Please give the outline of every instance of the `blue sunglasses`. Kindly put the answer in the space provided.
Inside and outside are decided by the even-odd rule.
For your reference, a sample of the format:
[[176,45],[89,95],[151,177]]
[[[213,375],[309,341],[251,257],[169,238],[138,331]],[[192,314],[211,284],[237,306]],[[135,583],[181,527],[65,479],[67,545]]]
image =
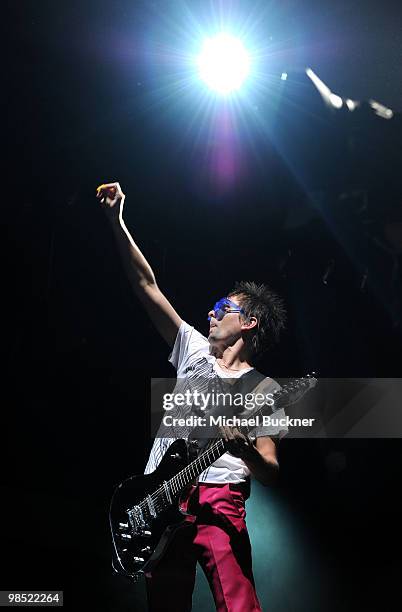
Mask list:
[[[214,306],[211,310],[215,311],[214,312],[214,318],[218,320],[218,321],[222,320],[224,316],[228,313],[244,313],[244,309],[239,306],[227,298],[223,298],[216,302]],[[209,322],[211,319],[211,317],[208,317]]]

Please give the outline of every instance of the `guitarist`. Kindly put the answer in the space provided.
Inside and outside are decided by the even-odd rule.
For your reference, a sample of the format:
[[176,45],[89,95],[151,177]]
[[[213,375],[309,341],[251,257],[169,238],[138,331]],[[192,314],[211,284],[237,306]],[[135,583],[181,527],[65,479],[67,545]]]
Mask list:
[[[250,474],[266,486],[275,483],[279,467],[276,450],[277,440],[287,432],[276,428],[258,427],[253,431],[253,437],[247,437],[235,428],[224,427],[220,429],[228,451],[201,475],[191,497],[191,512],[197,516],[191,528],[179,531],[166,553],[147,580],[149,611],[154,612],[183,612],[191,610],[192,594],[194,587],[197,561],[201,564],[210,585],[218,612],[258,612],[261,608],[256,594],[252,570],[250,542],[245,521],[245,500],[248,495]],[[100,185],[97,190],[97,197],[109,220],[131,286],[158,331],[172,349],[169,359],[177,370],[178,377],[196,376],[206,380],[237,379],[252,371],[255,358],[270,345],[278,340],[280,331],[284,328],[286,316],[282,300],[265,286],[249,282],[238,283],[234,291],[218,301],[208,314],[210,327],[207,339],[182,319],[157,285],[154,273],[126,227],[123,218],[124,195],[118,182]],[[146,473],[152,472],[157,466],[171,442],[172,438],[156,437],[146,468]],[[274,392],[280,385],[267,377],[259,387],[265,394]]]

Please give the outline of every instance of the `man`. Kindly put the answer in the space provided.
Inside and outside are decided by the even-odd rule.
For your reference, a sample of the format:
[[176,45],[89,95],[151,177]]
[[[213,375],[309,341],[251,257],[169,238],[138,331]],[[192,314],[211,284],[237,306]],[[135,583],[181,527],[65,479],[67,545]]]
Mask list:
[[[172,610],[180,612],[190,611],[197,560],[201,565],[209,582],[218,612],[256,612],[261,610],[255,589],[252,569],[250,544],[245,521],[245,500],[248,496],[248,486],[250,473],[266,486],[274,483],[279,468],[276,451],[276,442],[284,432],[259,426],[253,431],[253,437],[246,436],[236,428],[224,427],[220,428],[228,451],[200,475],[198,485],[194,487],[188,502],[196,518],[190,529],[182,530],[169,547],[164,558],[147,578],[149,609],[153,612]],[[242,376],[242,383],[253,369],[255,358],[269,345],[276,341],[285,323],[285,311],[282,301],[265,286],[249,282],[239,283],[232,293],[218,301],[208,314],[210,326],[208,339],[184,322],[158,287],[153,271],[131,236],[123,221],[123,209],[125,197],[118,183],[110,183],[99,186],[97,196],[109,219],[131,286],[159,332],[172,349],[170,360],[177,370],[178,379],[195,379],[218,384],[223,378],[234,382]],[[172,437],[156,437],[146,468],[146,474],[154,470],[172,441]],[[265,378],[258,386],[266,395],[278,389],[279,385],[269,378]]]

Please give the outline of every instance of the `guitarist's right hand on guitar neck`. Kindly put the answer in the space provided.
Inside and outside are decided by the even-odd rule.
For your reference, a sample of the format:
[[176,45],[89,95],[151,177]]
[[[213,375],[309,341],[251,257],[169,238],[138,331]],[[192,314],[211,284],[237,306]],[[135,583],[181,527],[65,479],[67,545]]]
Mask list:
[[123,208],[125,200],[125,196],[118,182],[103,183],[97,188],[96,195],[110,222],[129,282],[134,292],[142,304],[150,318],[161,335],[171,347],[173,347],[182,319],[162,292],[157,285],[154,273],[150,265],[133,239],[123,220]]

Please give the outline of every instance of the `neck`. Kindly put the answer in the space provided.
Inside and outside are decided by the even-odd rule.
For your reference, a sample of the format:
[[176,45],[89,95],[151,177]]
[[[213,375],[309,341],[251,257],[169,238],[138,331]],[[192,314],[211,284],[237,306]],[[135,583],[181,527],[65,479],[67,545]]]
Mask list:
[[223,365],[227,369],[236,371],[252,367],[249,357],[246,353],[244,344],[240,345],[240,347],[236,341],[235,345],[227,347],[221,352],[217,358],[219,365]]

